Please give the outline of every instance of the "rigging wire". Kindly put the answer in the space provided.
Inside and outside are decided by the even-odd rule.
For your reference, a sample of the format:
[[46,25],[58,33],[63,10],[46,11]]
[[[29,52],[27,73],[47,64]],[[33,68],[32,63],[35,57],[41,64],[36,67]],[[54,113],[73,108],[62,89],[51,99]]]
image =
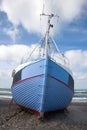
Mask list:
[[61,53],[57,45],[56,44],[55,39],[54,41],[53,37],[50,37],[50,38],[56,49],[59,54],[61,54]]
[[[42,45],[44,42],[44,38],[41,38],[39,42],[38,43],[31,52],[29,56],[28,56],[24,62],[27,62],[31,57],[34,52],[37,48],[42,47]],[[20,63],[22,64],[24,59],[24,58],[23,56]],[[41,43],[41,44],[40,45],[40,43]]]

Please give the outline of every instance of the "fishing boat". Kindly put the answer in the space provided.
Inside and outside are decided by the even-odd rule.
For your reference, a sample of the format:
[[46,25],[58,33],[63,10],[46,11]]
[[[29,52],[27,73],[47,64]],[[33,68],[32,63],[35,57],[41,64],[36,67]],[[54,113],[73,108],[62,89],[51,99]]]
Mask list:
[[[23,107],[33,111],[39,115],[43,115],[48,112],[53,111],[55,111],[67,108],[69,105],[72,99],[74,92],[74,82],[72,73],[70,69],[69,68],[68,63],[64,55],[60,53],[55,42],[50,36],[50,28],[52,28],[54,26],[50,24],[51,20],[54,16],[54,14],[41,14],[48,17],[46,34],[41,42],[41,47],[43,42],[44,46],[44,48],[45,49],[39,48],[43,50],[43,54],[40,54],[40,55],[37,59],[28,61],[20,65],[12,72],[13,80],[12,87],[11,85],[12,94],[14,101],[21,107]],[[58,56],[59,58],[55,58],[57,55],[57,53],[56,52],[56,56],[52,56],[50,53],[52,43],[56,48],[56,49],[58,52]],[[60,59],[61,59],[62,62],[60,62]]]

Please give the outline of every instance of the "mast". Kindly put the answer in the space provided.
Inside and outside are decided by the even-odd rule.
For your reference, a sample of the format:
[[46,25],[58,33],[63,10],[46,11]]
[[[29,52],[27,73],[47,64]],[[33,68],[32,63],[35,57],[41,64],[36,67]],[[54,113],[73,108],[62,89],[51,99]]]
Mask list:
[[48,54],[49,56],[49,51],[50,47],[49,40],[50,28],[54,26],[50,24],[51,19],[54,15],[53,14],[49,15],[43,14],[46,16],[48,16],[48,20],[46,33],[45,38],[45,54]]
[[47,14],[43,13],[40,15],[45,16],[49,17],[48,18],[47,24],[47,28],[45,38],[45,55],[48,54],[49,56],[50,45],[49,40],[50,28],[54,27],[53,26],[50,22],[53,17],[59,17],[59,16],[52,14]]
[[52,14],[45,14],[44,12],[45,4],[45,0],[43,0],[43,7],[42,14],[39,15],[46,16],[48,17],[47,26],[47,28],[45,38],[45,55],[48,54],[49,56],[50,45],[49,40],[50,28],[54,26],[51,24],[50,23],[50,22],[53,16],[54,17],[59,17],[59,16]]
[[48,54],[49,56],[49,51],[50,47],[49,40],[50,28],[54,26],[51,24],[50,23],[52,17],[54,17],[54,14],[49,15],[49,14],[42,13],[41,15],[43,16],[47,16],[48,18],[47,24],[47,28],[45,38],[45,55]]

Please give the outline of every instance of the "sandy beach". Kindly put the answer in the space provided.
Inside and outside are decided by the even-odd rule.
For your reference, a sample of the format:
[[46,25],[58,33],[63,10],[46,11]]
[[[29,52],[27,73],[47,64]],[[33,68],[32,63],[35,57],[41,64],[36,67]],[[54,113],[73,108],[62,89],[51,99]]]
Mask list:
[[67,110],[68,111],[61,111],[49,113],[46,115],[43,121],[39,120],[37,115],[35,113],[31,113],[28,111],[23,110],[20,108],[14,103],[9,107],[10,99],[8,100],[3,99],[5,100],[0,99],[0,130],[87,130],[87,103],[71,103]]

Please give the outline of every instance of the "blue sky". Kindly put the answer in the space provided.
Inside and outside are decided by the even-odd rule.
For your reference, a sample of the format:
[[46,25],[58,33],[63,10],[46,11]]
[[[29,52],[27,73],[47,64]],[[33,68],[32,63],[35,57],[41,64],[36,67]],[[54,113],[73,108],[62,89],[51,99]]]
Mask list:
[[[86,6],[83,10],[85,10],[79,15],[81,16],[77,19],[76,19],[63,27],[60,33],[55,35],[54,37],[56,42],[58,41],[59,43],[59,45],[62,51],[66,51],[68,49],[78,49],[87,50],[87,45],[86,47],[87,41],[87,13],[86,14],[87,9]],[[0,44],[13,44],[13,40],[7,33],[3,31],[5,28],[10,29],[8,28],[13,28],[13,25],[8,19],[6,12],[2,11],[0,13]],[[18,35],[16,38],[16,40],[15,44],[27,44],[25,45],[31,44],[36,42],[40,39],[41,35],[37,33],[29,33],[22,25],[18,25],[19,34]]]
[[[10,44],[14,44],[14,42],[11,36],[10,36],[4,31],[5,27],[6,29],[13,28],[14,30],[13,24],[9,21],[6,13],[2,11],[0,13],[0,24],[1,22],[0,29],[0,44],[5,44],[6,45]],[[29,33],[22,25],[18,25],[17,28],[19,30],[19,34],[17,35],[15,41],[16,39],[15,44],[19,43],[17,44],[26,44],[26,45],[34,43],[40,39],[40,36],[36,33],[32,32],[34,33]]]
[[[0,78],[1,82],[0,83],[0,87],[10,87],[12,82],[11,73],[12,69],[18,65],[19,64],[18,59],[20,59],[26,52],[26,50],[31,50],[34,44],[38,43],[38,42],[43,35],[45,31],[46,26],[45,25],[45,21],[42,19],[40,22],[40,15],[42,11],[43,1],[43,0],[37,0],[37,2],[28,0],[23,1],[11,0],[10,0],[9,4],[7,0],[1,0],[0,3],[0,8],[1,6],[0,13],[0,60],[1,64],[0,67]],[[68,58],[70,61],[70,66],[74,74],[75,82],[75,88],[87,88],[87,36],[87,2],[84,0],[66,0],[66,4],[64,0],[48,0],[47,4],[45,0],[44,0],[45,3],[45,9],[46,13],[51,13],[51,12],[59,15],[60,17],[58,21],[59,22],[52,21],[53,24],[54,22],[54,26],[52,34],[61,52],[65,53],[65,54]],[[23,50],[21,54],[20,47],[22,51]],[[8,82],[8,85],[5,83]]]

